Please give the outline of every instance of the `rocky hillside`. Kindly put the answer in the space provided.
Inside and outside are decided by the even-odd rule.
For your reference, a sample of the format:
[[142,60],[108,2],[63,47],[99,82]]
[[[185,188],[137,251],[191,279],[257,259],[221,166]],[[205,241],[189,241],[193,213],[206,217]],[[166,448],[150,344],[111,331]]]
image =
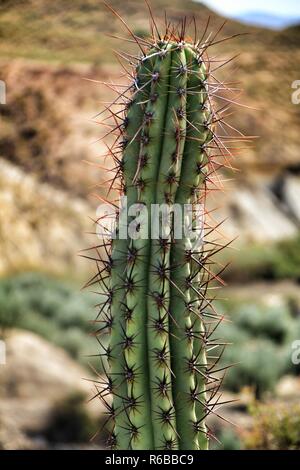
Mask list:
[[87,270],[86,264],[79,259],[78,251],[92,243],[91,236],[86,235],[90,227],[88,215],[92,212],[86,203],[78,198],[70,198],[67,192],[55,189],[48,184],[38,182],[34,175],[26,174],[18,167],[0,158],[0,222],[0,276],[12,271],[35,270],[49,271],[58,274],[66,274],[74,278],[74,272],[82,273],[76,277],[81,278]]
[[[1,171],[0,177],[1,193],[0,228],[1,273],[25,267],[64,271],[73,270],[77,250],[91,244],[84,232],[93,229],[89,217],[93,218],[96,199],[87,195],[91,192],[105,193],[104,181],[107,177],[102,170],[83,163],[87,160],[102,164],[103,143],[99,139],[106,130],[91,120],[112,95],[102,84],[85,80],[85,78],[100,81],[110,79],[120,81],[121,69],[109,48],[121,48],[125,45],[106,34],[127,36],[119,23],[97,0],[48,2],[32,0],[26,2],[5,0],[0,7],[1,20],[0,33],[0,79],[7,83],[7,105],[1,105],[0,147]],[[248,32],[249,34],[216,46],[211,54],[228,58],[239,52],[240,56],[221,73],[221,79],[239,81],[244,91],[240,101],[248,107],[239,107],[229,122],[248,135],[260,135],[235,163],[238,170],[233,181],[226,183],[222,203],[217,217],[230,216],[226,229],[229,235],[238,233],[242,242],[262,242],[295,236],[299,230],[300,216],[300,168],[299,139],[300,105],[291,104],[291,83],[300,77],[299,27],[277,32],[247,27],[236,22],[228,21],[219,37]],[[153,0],[151,4],[161,24],[165,7],[171,19],[176,21],[182,14],[195,15],[200,34],[210,12],[201,4],[190,1]],[[115,0],[109,2],[123,14],[136,33],[144,36],[149,28],[145,4],[136,0],[125,3]],[[216,31],[222,22],[220,17],[212,15],[211,28]],[[216,200],[212,200],[212,206],[221,204]],[[131,44],[125,47],[134,50]]]
[[[94,395],[93,384],[89,381],[83,379],[91,379],[89,373],[72,360],[63,350],[54,346],[32,333],[16,330],[12,330],[5,339],[6,347],[6,365],[0,365],[0,450],[48,448],[49,444],[46,440],[45,435],[53,418],[54,411],[62,403],[67,403],[70,397],[81,396],[85,413],[92,414],[94,419],[99,417],[104,410],[100,402],[95,400],[87,405],[87,401]],[[68,418],[66,414],[65,421],[61,421],[62,429]],[[92,437],[90,429],[88,440]],[[73,420],[73,427],[77,421]]]

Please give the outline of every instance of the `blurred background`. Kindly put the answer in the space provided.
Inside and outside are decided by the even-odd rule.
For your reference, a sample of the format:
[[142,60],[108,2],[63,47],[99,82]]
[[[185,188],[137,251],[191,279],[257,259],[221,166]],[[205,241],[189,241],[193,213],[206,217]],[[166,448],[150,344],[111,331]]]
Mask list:
[[[93,224],[97,200],[91,193],[105,194],[104,181],[107,177],[101,169],[85,164],[84,160],[99,163],[104,144],[99,139],[104,130],[91,119],[113,95],[99,81],[119,81],[123,72],[112,50],[136,51],[134,47],[111,38],[108,34],[126,36],[126,31],[98,0],[0,0],[0,343],[0,449],[95,448],[103,446],[105,415],[99,400],[88,401],[93,394],[94,367],[101,374],[98,343],[89,335],[94,328],[89,321],[95,317],[94,305],[99,302],[99,294],[79,290],[93,272],[93,265],[77,256],[79,251],[96,243]],[[218,335],[230,343],[222,359],[222,364],[237,364],[225,374],[224,400],[236,400],[222,410],[225,421],[212,417],[210,425],[217,438],[211,447],[221,449],[300,449],[300,289],[300,94],[296,92],[300,77],[300,5],[298,1],[257,1],[209,0],[202,2],[187,0],[150,0],[157,21],[163,23],[165,9],[171,20],[176,21],[184,15],[195,16],[200,37],[209,16],[214,32],[227,17],[221,36],[249,33],[215,47],[211,54],[227,58],[241,54],[221,72],[219,78],[239,80],[244,91],[239,101],[248,107],[238,107],[230,122],[246,134],[260,136],[235,162],[238,172],[224,175],[228,180],[220,197],[215,196],[219,217],[229,217],[224,230],[230,238],[239,237],[223,256],[232,263],[223,276],[228,286],[223,289],[216,306],[232,321],[221,324]],[[148,35],[148,13],[144,2],[137,0],[110,0],[110,4],[123,16],[136,34],[143,37]]]

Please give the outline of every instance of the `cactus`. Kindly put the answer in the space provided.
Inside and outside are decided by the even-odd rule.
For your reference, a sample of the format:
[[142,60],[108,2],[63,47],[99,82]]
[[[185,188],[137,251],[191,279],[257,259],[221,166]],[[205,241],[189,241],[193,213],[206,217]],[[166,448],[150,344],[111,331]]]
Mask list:
[[[205,419],[219,401],[218,391],[222,380],[215,355],[210,356],[210,350],[218,349],[220,343],[209,338],[221,319],[214,308],[207,289],[210,282],[219,280],[218,274],[212,272],[211,256],[221,249],[222,245],[211,237],[212,227],[205,221],[203,227],[204,239],[195,246],[194,240],[182,230],[183,236],[175,237],[175,229],[184,229],[186,218],[184,209],[189,204],[194,233],[201,221],[195,212],[196,205],[200,203],[206,221],[209,215],[204,208],[209,185],[217,185],[216,170],[228,159],[230,152],[215,132],[216,124],[222,117],[214,108],[214,88],[218,90],[218,82],[212,80],[207,50],[215,38],[203,42],[189,41],[185,36],[185,20],[178,28],[168,25],[163,36],[158,33],[150,39],[139,39],[132,33],[132,40],[138,44],[142,54],[135,59],[129,87],[113,103],[125,102],[122,112],[112,106],[108,111],[114,123],[112,133],[118,135],[108,152],[115,162],[116,172],[114,179],[119,181],[119,191],[127,197],[127,207],[118,210],[116,227],[112,239],[96,247],[98,254],[105,246],[107,257],[102,260],[97,257],[98,272],[90,283],[99,282],[105,299],[101,306],[99,321],[104,324],[99,331],[107,330],[110,335],[109,346],[104,347],[106,380],[97,394],[105,405],[112,423],[108,441],[111,447],[117,449],[156,449],[207,450],[211,434]],[[174,214],[169,217],[167,226],[154,237],[151,231],[155,217],[163,217],[151,208],[159,206],[168,210],[176,206],[179,214],[179,223]],[[132,64],[134,57],[127,55],[128,61]],[[132,208],[138,209],[134,215]],[[99,268],[100,260],[104,268]],[[157,31],[156,23],[152,30]],[[112,395],[112,402],[107,398]]]

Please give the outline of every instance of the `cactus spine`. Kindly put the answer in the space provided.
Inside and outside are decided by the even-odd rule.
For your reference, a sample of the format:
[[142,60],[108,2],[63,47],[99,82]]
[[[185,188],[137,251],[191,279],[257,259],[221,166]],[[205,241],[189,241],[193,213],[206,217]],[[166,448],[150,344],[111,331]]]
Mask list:
[[[212,155],[212,149],[217,148],[219,155],[226,158],[226,150],[215,137],[214,124],[219,118],[212,105],[209,65],[206,55],[207,44],[192,43],[184,38],[184,26],[179,33],[169,26],[164,37],[149,41],[141,39],[139,44],[144,53],[135,61],[133,82],[129,88],[129,97],[122,93],[120,99],[126,100],[123,113],[111,111],[119,137],[109,151],[116,163],[122,193],[127,196],[127,221],[123,222],[124,208],[117,214],[117,226],[103,270],[97,276],[106,297],[101,309],[105,329],[111,333],[109,347],[105,349],[108,360],[107,380],[99,395],[107,408],[113,423],[109,443],[115,449],[160,449],[207,450],[210,433],[206,421],[207,415],[213,411],[213,399],[217,393],[222,378],[214,375],[216,362],[209,357],[209,349],[218,347],[218,342],[209,340],[214,326],[220,321],[207,295],[207,284],[218,276],[211,272],[209,258],[221,245],[205,240],[195,247],[192,238],[185,233],[185,207],[189,204],[192,208],[192,226],[200,225],[194,210],[199,201],[204,207],[208,184],[217,165]],[[169,219],[170,225],[158,233],[152,232],[154,219],[162,219],[161,207],[168,211],[175,205],[179,213],[179,224],[183,236],[175,237],[174,213]],[[108,393],[113,396],[112,405],[107,398]],[[138,218],[131,208],[138,208]]]

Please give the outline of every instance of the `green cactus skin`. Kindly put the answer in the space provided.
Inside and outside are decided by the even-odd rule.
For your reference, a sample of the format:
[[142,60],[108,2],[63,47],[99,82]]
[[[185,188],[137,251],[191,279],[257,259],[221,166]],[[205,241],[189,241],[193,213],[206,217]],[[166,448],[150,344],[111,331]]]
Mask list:
[[[126,268],[128,260],[128,254],[129,244],[128,239],[116,237],[113,241],[112,246],[110,287],[111,299],[111,323],[110,355],[109,359],[111,371],[112,390],[114,394],[114,433],[118,449],[130,449],[131,438],[127,408],[129,403],[128,398],[127,383],[124,373],[126,366],[126,350],[124,340],[124,334],[130,311],[129,306],[126,302],[126,294],[124,287],[126,280]],[[139,146],[137,137],[143,125],[144,107],[143,102],[149,98],[152,68],[151,59],[142,63],[138,69],[137,89],[134,93],[128,107],[125,140],[127,144],[123,154],[123,167],[126,178],[126,192],[128,207],[136,201],[136,190],[132,183],[138,162]],[[124,231],[127,233],[127,226]]]
[[[197,279],[198,273],[198,267],[193,261],[192,256],[197,256],[196,252],[192,255],[191,246],[186,245],[186,239],[177,241],[172,248],[172,261],[173,269],[170,313],[173,319],[170,330],[175,359],[172,368],[177,379],[173,384],[174,396],[179,397],[175,401],[178,428],[182,430],[181,435],[181,449],[185,450],[190,448],[197,449],[206,449],[208,440],[206,434],[201,433],[202,429],[202,417],[206,415],[205,404],[205,397],[199,396],[201,385],[206,387],[206,352],[198,330],[203,328],[199,312],[195,311],[193,300],[199,296]],[[202,147],[209,139],[208,131],[203,124],[210,117],[210,110],[203,109],[207,96],[204,84],[206,76],[205,66],[193,51],[186,50],[188,68],[190,72],[187,87],[187,133],[179,186],[176,195],[176,203],[182,205],[190,203],[194,200],[194,191],[203,184],[202,170],[206,163]],[[203,351],[203,358],[200,354],[199,348]]]
[[[169,447],[173,449],[177,449],[177,441],[175,409],[172,397],[172,390],[167,390],[164,394],[160,393],[160,389],[165,382],[169,384],[172,380],[171,367],[168,311],[166,303],[170,296],[170,284],[168,279],[170,262],[170,251],[165,249],[165,243],[171,241],[170,237],[164,240],[164,244],[158,239],[152,239],[148,286],[148,310],[150,314],[148,320],[148,356],[150,373],[152,413],[155,447],[159,449]],[[186,97],[185,93],[187,81],[186,60],[183,48],[178,47],[171,53],[171,62],[169,72],[169,89],[167,107],[165,118],[164,131],[162,137],[163,147],[162,145],[156,188],[156,204],[170,204],[174,202],[179,177],[185,138],[185,127]],[[158,328],[163,322],[163,328]]]
[[[149,233],[154,220],[153,203],[171,209],[174,203],[184,212],[185,205],[205,201],[211,166],[210,150],[214,141],[214,119],[219,116],[214,113],[209,85],[208,63],[204,54],[206,47],[183,40],[182,34],[169,29],[165,37],[149,44],[146,40],[147,50],[137,62],[131,96],[125,107],[119,146],[116,151],[123,191],[127,195],[128,221],[123,227],[122,216],[118,216],[117,235],[132,228],[136,220],[130,211],[136,204],[147,209],[146,220],[124,239],[117,236],[111,243],[111,253],[106,269],[109,285],[101,280],[107,290],[107,328],[110,333],[110,344],[107,352],[109,369],[107,383],[100,395],[112,418],[113,426],[109,441],[110,446],[115,449],[144,450],[204,450],[208,449],[209,433],[205,418],[213,409],[210,393],[215,394],[215,384],[222,380],[213,376],[214,370],[208,355],[210,325],[205,320],[211,304],[205,292],[209,281],[214,278],[207,267],[208,251],[205,244],[195,248],[191,239],[185,235],[179,239],[175,237],[174,223],[169,233]],[[106,396],[110,392],[113,397],[113,405],[107,404]],[[184,227],[183,214],[180,224]]]

